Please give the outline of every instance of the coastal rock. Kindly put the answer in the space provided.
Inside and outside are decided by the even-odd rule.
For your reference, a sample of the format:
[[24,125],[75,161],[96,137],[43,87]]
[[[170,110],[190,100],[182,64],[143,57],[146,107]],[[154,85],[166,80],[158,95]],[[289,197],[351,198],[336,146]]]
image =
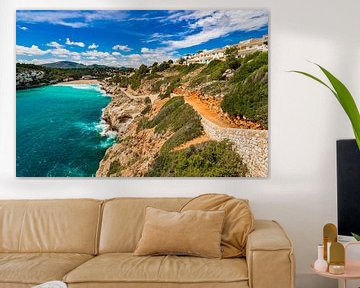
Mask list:
[[103,85],[102,87],[106,92],[112,96],[112,100],[103,111],[102,115],[102,119],[109,125],[109,129],[113,130],[118,132],[118,138],[127,130],[129,126],[135,118],[144,109],[145,105],[141,99],[138,100],[127,97],[127,95],[120,90],[118,90],[114,87]]
[[25,71],[18,73],[16,73],[16,87],[18,88],[27,87],[31,87],[35,85],[39,85],[41,81],[44,77],[45,73],[44,71],[32,70],[27,70],[29,71]]
[[[97,177],[120,176],[144,176],[158,155],[161,148],[166,141],[171,135],[171,133],[159,134],[155,133],[153,129],[148,129],[142,130],[138,128],[139,123],[142,119],[141,112],[145,107],[144,97],[137,96],[133,95],[132,97],[128,96],[129,90],[125,93],[120,90],[117,90],[105,83],[102,88],[108,93],[111,91],[118,91],[112,95],[112,100],[104,110],[102,117],[109,126],[108,128],[117,132],[118,143],[116,143],[109,148],[99,165],[96,175]],[[152,107],[147,116],[151,118],[158,113],[162,106],[167,100],[156,99],[153,103]]]

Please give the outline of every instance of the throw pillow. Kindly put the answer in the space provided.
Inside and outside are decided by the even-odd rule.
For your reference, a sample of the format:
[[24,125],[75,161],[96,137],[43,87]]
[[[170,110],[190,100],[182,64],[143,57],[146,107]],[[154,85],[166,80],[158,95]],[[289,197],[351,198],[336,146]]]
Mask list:
[[221,243],[222,251],[222,258],[242,257],[246,256],[246,243],[248,234],[254,230],[254,218],[248,204],[248,200],[240,200],[228,195],[220,194],[204,194],[206,195],[201,195],[191,200],[182,207],[181,211],[196,210],[201,210],[214,211],[221,210],[226,212],[225,217]]
[[193,210],[182,212],[170,212],[150,207],[146,208],[145,220],[141,237],[133,254],[138,256],[151,255],[189,255],[210,258],[221,258],[221,234],[223,227],[225,211],[203,211]]

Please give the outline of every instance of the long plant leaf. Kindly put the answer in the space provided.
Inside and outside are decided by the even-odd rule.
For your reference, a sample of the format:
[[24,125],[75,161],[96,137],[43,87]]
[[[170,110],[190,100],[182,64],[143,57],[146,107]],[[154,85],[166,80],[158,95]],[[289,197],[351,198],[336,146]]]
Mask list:
[[291,70],[287,72],[292,72],[304,75],[320,83],[329,89],[336,97],[337,99],[338,97],[338,96],[334,90],[328,85],[320,79],[306,72],[295,70]]
[[333,87],[331,87],[323,81],[316,77],[308,73],[300,71],[294,70],[289,72],[294,72],[308,77],[320,83],[329,89],[334,95],[337,99],[347,115],[351,123],[354,133],[359,150],[360,150],[360,114],[357,107],[353,97],[349,91],[344,84],[328,71],[325,68],[315,63],[314,64],[318,66],[328,79]]
[[360,150],[360,114],[357,107],[353,97],[349,91],[344,84],[328,71],[324,68],[319,65],[318,66],[323,72],[329,80],[332,85],[337,93],[339,102],[342,106],[347,114],[351,122],[357,143]]

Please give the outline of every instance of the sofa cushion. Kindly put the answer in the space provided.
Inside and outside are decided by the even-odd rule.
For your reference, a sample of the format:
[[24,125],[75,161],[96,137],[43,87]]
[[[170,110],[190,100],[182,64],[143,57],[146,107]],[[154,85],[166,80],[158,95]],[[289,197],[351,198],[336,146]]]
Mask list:
[[144,220],[145,212],[145,208],[149,206],[169,211],[179,211],[184,204],[189,201],[189,198],[118,198],[105,201],[103,211],[99,249],[99,253],[104,253],[133,252],[141,236]]
[[224,211],[209,211],[193,210],[182,212],[170,212],[150,207],[147,207],[144,226],[141,238],[133,255],[141,256],[148,255],[188,255],[212,258],[221,258],[221,251],[220,247],[221,237],[225,213]]
[[72,270],[93,257],[94,256],[83,254],[59,253],[0,253],[0,287],[3,283],[34,284],[38,284],[54,280],[61,280],[63,276]]
[[248,200],[241,200],[225,194],[203,194],[189,201],[180,211],[197,210],[217,211],[220,210],[225,211],[226,213],[222,235],[221,244],[223,252],[222,258],[241,257],[245,257],[246,253],[246,243],[249,233],[253,231],[254,227],[254,218],[248,204]]
[[112,253],[98,256],[78,267],[64,277],[64,281],[68,283],[95,283],[104,282],[113,283],[117,282],[126,283],[210,283],[228,283],[245,281],[247,284],[248,274],[246,260],[240,258],[228,259],[212,259],[184,256],[134,256],[130,253]]
[[87,199],[68,199],[64,200],[0,200],[0,253],[15,252],[37,253],[44,252],[95,254],[97,250],[97,241],[101,210],[102,201]]

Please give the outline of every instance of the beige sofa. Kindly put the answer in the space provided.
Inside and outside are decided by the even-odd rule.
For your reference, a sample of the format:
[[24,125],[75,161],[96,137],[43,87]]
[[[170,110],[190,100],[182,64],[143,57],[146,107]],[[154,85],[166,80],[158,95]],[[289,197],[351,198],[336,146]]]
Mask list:
[[51,280],[62,280],[72,288],[92,287],[147,288],[240,288],[244,287],[261,288],[294,288],[294,258],[291,242],[282,228],[275,222],[267,220],[257,220],[255,231],[251,233],[248,239],[246,258],[222,259],[210,259],[182,256],[153,256],[139,257],[131,255],[141,235],[145,207],[150,206],[172,211],[178,210],[190,199],[180,198],[119,198],[102,201],[89,199],[65,200],[0,200],[0,288],[9,287],[28,287]]

